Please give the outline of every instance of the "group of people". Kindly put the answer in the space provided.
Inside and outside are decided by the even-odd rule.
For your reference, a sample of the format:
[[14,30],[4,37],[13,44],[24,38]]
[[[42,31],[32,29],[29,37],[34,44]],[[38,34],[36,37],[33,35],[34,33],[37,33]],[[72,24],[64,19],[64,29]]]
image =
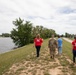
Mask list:
[[[63,42],[60,36],[58,36],[57,41],[54,37],[54,35],[52,35],[50,39],[48,41],[48,46],[50,54],[50,58],[53,58],[54,60],[56,52],[58,52],[58,55],[61,55],[62,53],[62,44]],[[42,45],[43,41],[43,40],[40,36],[40,34],[37,34],[36,38],[34,39],[34,43],[36,50],[37,57],[39,57],[40,53],[40,49]],[[73,63],[75,63],[76,52],[76,36],[73,38],[75,39],[72,43],[73,47]]]
[[56,53],[58,50],[58,55],[61,55],[62,53],[62,40],[59,35],[57,41],[54,37],[54,36],[53,34],[48,43],[48,47],[50,51],[50,58],[53,58],[54,59]]

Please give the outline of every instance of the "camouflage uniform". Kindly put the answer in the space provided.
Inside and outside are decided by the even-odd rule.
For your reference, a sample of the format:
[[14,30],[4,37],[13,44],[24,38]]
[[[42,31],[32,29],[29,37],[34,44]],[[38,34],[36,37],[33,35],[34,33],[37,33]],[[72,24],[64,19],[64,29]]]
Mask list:
[[57,41],[53,38],[51,38],[48,43],[48,48],[49,46],[51,58],[54,58],[55,57],[55,53],[57,46]]

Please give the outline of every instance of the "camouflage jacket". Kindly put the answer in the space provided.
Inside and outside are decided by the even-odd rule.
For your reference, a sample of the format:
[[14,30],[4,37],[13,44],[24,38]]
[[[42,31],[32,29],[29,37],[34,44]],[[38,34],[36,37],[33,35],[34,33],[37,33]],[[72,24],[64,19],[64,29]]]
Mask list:
[[51,48],[57,48],[58,46],[57,41],[55,39],[51,38],[48,43],[48,47]]

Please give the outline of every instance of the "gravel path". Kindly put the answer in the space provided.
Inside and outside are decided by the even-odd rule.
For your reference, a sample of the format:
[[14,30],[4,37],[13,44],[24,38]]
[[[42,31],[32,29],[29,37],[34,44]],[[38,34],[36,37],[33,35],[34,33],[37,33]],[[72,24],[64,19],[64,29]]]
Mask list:
[[65,40],[71,43],[72,43],[72,40],[71,40],[67,38],[62,38]]

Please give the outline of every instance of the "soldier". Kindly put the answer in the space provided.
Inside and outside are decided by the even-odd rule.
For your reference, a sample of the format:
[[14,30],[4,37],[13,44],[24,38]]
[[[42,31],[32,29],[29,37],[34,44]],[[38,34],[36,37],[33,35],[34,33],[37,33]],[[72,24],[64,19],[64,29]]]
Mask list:
[[50,58],[53,58],[54,60],[56,48],[58,48],[56,39],[54,39],[54,35],[52,35],[52,39],[51,37],[48,43],[48,45],[50,52]]

